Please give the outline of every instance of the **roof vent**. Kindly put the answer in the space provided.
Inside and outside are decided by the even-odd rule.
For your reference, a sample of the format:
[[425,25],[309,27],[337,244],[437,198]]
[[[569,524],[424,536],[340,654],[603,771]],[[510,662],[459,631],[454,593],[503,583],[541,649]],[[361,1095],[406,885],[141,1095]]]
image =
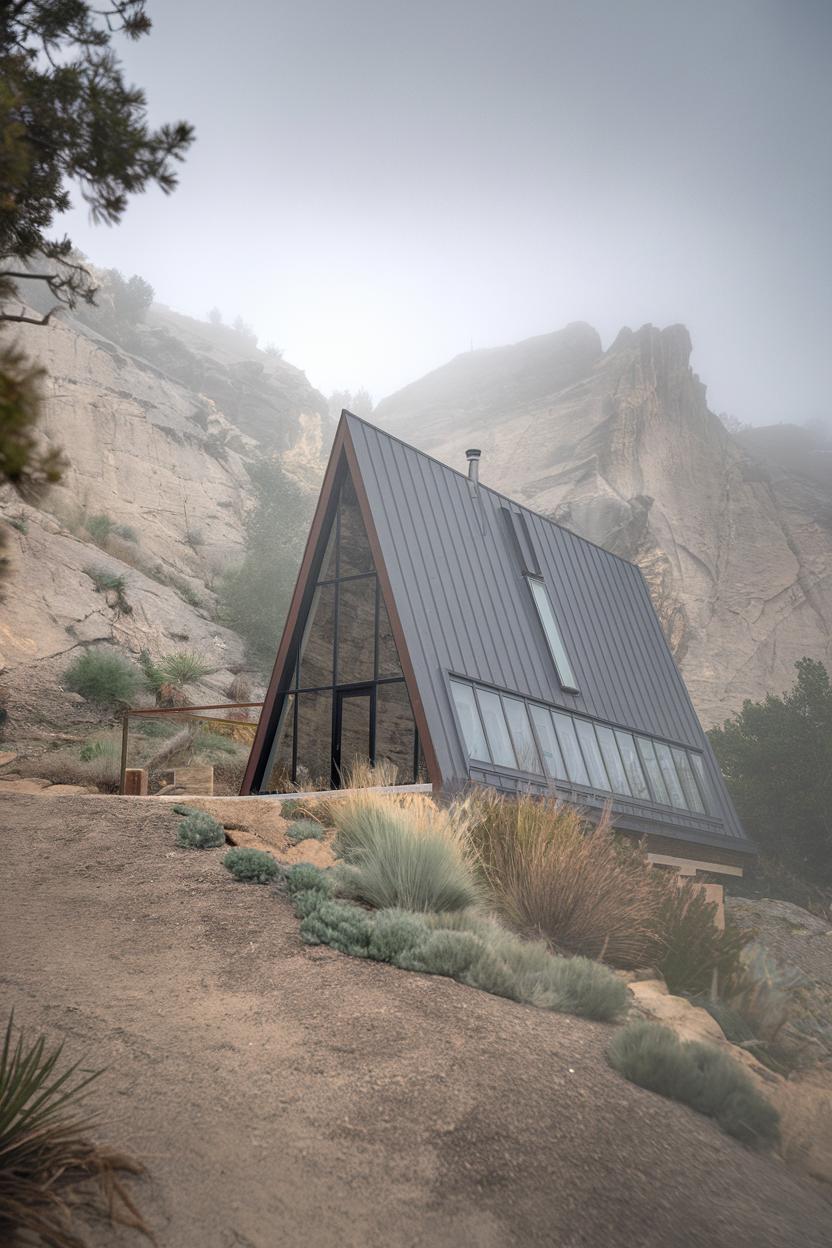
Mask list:
[[479,478],[479,462],[481,454],[481,450],[477,448],[471,448],[466,451],[466,456],[468,463],[468,476],[470,481],[477,485]]

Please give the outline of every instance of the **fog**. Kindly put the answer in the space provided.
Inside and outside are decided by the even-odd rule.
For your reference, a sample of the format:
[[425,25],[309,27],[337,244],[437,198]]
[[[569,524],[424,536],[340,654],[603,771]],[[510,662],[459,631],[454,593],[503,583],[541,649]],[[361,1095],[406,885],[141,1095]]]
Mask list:
[[122,50],[130,77],[146,88],[153,120],[192,120],[198,135],[172,198],[154,192],[133,200],[121,226],[92,226],[82,205],[60,222],[93,262],[147,277],[162,302],[201,318],[216,305],[230,321],[239,313],[323,389],[368,387],[377,399],[464,350],[509,342],[586,319],[609,341],[623,324],[685,322],[694,338],[694,366],[708,386],[710,406],[747,422],[828,421],[832,412],[830,224],[831,219],[832,7],[826,0],[699,0],[512,1],[303,0],[294,4],[241,0],[233,6],[187,0],[154,0],[152,35]]

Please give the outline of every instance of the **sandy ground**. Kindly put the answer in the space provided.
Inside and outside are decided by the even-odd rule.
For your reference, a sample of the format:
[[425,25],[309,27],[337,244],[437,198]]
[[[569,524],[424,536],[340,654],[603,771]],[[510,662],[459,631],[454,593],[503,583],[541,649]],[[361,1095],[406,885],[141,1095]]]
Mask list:
[[[236,884],[219,864],[223,851],[179,851],[174,846],[177,818],[165,804],[148,799],[0,797],[3,884],[0,929],[2,1001],[27,1028],[67,1038],[67,1053],[108,1068],[92,1099],[109,1123],[99,1135],[144,1157],[150,1173],[134,1189],[162,1248],[500,1248],[516,1245],[567,1248],[830,1248],[832,1208],[820,1186],[789,1171],[779,1159],[755,1156],[698,1115],[620,1080],[603,1062],[610,1027],[532,1010],[455,984],[302,946],[288,901],[270,888]],[[134,1231],[93,1231],[93,1244],[125,1248],[145,1242]]]

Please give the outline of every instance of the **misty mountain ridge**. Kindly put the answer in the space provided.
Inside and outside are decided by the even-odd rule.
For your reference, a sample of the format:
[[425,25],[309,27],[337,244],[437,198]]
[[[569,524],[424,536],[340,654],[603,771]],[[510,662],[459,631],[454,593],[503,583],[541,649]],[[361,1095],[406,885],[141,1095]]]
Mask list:
[[705,724],[719,722],[749,699],[791,686],[794,662],[805,654],[828,662],[832,656],[832,483],[821,435],[783,425],[731,434],[707,405],[705,387],[690,367],[691,339],[685,326],[623,328],[606,352],[594,328],[578,322],[559,331],[504,347],[463,354],[380,402],[373,415],[379,424],[462,470],[468,445],[482,448],[482,481],[641,566],[664,629]]
[[[464,353],[382,401],[369,418],[464,472],[467,446],[482,447],[482,481],[640,565],[662,623],[705,724],[719,721],[749,698],[789,687],[795,660],[805,654],[829,661],[832,612],[832,477],[829,448],[818,434],[786,425],[729,432],[707,406],[705,388],[690,367],[691,341],[685,327],[624,329],[605,351],[596,329],[580,322],[514,344]],[[135,657],[143,648],[155,656],[181,647],[197,649],[217,665],[205,691],[221,701],[232,675],[247,664],[242,638],[218,620],[218,580],[244,558],[246,520],[253,506],[252,470],[272,459],[315,498],[334,430],[326,399],[275,349],[260,350],[249,327],[195,320],[151,302],[136,319],[120,311],[118,289],[104,291],[98,307],[64,314],[44,328],[21,327],[19,343],[48,370],[41,434],[70,460],[63,481],[36,507],[6,495],[0,505],[13,524],[9,534],[10,575],[0,629],[0,663],[17,717],[68,723],[77,712],[55,700],[62,670],[77,649],[109,641]],[[97,588],[89,573],[96,565],[125,580],[129,613]],[[87,525],[102,515],[121,531],[98,548]],[[275,546],[305,537],[287,530],[275,533]]]

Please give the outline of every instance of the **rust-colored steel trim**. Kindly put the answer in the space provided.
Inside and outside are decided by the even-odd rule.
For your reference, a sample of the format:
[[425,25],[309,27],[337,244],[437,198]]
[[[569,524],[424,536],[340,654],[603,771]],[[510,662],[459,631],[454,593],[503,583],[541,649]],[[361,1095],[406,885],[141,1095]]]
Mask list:
[[402,667],[430,780],[435,791],[442,789],[442,776],[439,764],[428,729],[428,724],[389,578],[352,440],[347,427],[344,442],[344,449],[348,466],[354,485],[383,596]]
[[346,421],[342,415],[336,432],[318,503],[309,533],[272,673],[240,790],[242,797],[250,794],[257,765],[264,747],[284,670],[291,648],[309,577],[333,491],[346,435]]
[[243,703],[231,703],[200,705],[185,705],[177,707],[129,708],[123,713],[129,716],[173,715],[182,713],[189,714],[197,711],[243,709],[252,709],[262,707],[263,703],[259,702],[245,702]]

